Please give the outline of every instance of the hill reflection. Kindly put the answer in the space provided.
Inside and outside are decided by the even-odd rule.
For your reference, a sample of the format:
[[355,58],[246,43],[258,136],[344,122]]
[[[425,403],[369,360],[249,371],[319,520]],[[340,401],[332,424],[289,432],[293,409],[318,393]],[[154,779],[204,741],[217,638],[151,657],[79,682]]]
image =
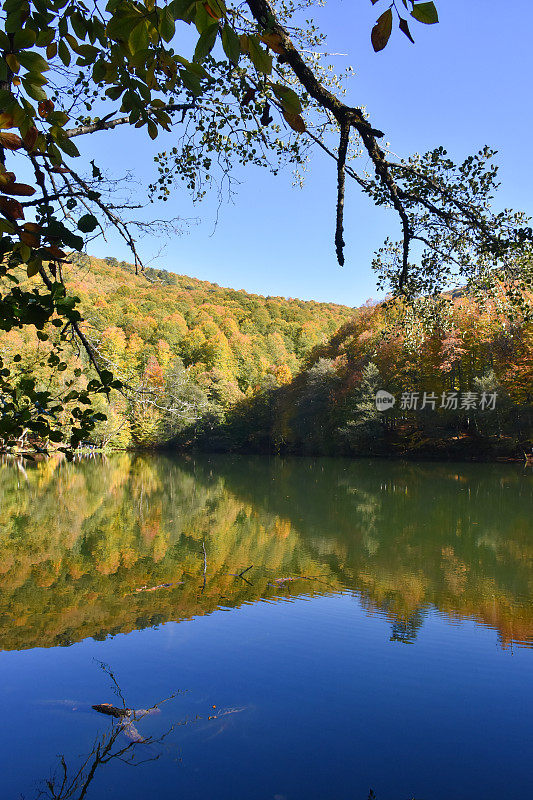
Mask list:
[[0,637],[3,650],[67,645],[87,637],[100,638],[261,600],[273,601],[342,591],[355,593],[368,612],[384,614],[391,622],[391,641],[414,642],[428,609],[433,607],[453,619],[471,618],[497,630],[503,647],[514,643],[530,646],[533,639],[533,540],[530,530],[533,508],[530,477],[519,465],[425,465],[332,459],[275,459],[222,456],[190,459],[122,454],[70,464],[63,460],[50,460],[24,466],[8,460],[0,466]]

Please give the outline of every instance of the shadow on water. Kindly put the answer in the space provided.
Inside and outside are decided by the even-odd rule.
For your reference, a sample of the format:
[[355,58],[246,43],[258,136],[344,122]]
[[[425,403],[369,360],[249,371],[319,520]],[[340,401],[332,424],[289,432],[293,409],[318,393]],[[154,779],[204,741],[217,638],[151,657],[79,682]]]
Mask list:
[[73,464],[53,459],[19,469],[13,461],[0,466],[0,633],[4,650],[67,645],[91,636],[95,639],[210,613],[217,608],[344,592],[355,593],[367,610],[389,618],[391,642],[414,642],[428,609],[434,608],[451,619],[471,618],[497,630],[502,647],[533,642],[533,611],[529,597],[533,578],[533,543],[528,535],[533,512],[530,474],[520,466],[495,464],[458,465],[313,459],[275,459],[222,456],[190,458],[120,455]]

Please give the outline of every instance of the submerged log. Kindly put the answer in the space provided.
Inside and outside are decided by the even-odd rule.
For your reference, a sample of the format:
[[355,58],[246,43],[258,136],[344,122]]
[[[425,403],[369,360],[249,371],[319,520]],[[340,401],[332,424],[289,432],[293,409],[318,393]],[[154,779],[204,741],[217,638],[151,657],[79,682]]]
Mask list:
[[124,718],[130,716],[132,710],[124,708],[116,707],[108,703],[103,703],[91,706],[95,711],[118,718]]

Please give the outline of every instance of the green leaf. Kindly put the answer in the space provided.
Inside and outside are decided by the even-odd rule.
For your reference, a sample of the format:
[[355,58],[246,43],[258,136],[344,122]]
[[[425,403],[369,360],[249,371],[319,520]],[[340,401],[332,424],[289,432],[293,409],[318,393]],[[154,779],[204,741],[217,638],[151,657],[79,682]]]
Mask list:
[[78,50],[78,54],[84,58],[86,62],[92,64],[99,53],[99,49],[89,44],[84,44],[79,46]]
[[391,8],[389,8],[379,17],[371,33],[371,40],[374,51],[378,52],[385,48],[391,35],[393,18]]
[[47,95],[40,85],[36,84],[29,80],[25,77],[22,78],[22,83],[26,92],[28,96],[37,101],[40,102],[47,99]]
[[180,77],[183,84],[193,95],[198,96],[202,94],[202,89],[199,78],[191,72],[185,69],[180,71]]
[[5,22],[5,33],[16,33],[22,26],[22,16],[20,11],[15,11],[10,13],[9,13]]
[[272,57],[268,51],[260,46],[257,37],[255,36],[249,36],[248,40],[250,57],[257,71],[266,74],[270,74],[272,71]]
[[64,65],[68,67],[71,61],[71,55],[69,50],[67,46],[64,41],[60,38],[58,45],[58,53],[59,57]]
[[438,13],[434,3],[432,2],[427,2],[423,3],[414,3],[411,15],[420,22],[427,24],[434,24],[439,22]]
[[167,6],[161,10],[161,16],[159,24],[159,28],[162,38],[167,42],[171,41],[175,33],[175,21],[171,9]]
[[95,62],[93,67],[92,76],[95,83],[99,83],[104,80],[106,70],[103,61],[99,60]]
[[36,40],[36,33],[32,29],[28,28],[24,28],[14,33],[14,49],[19,50],[31,47],[35,44]]
[[108,37],[116,41],[127,41],[132,31],[140,22],[144,21],[142,16],[137,13],[130,14],[132,13],[113,17],[108,23],[106,27],[106,32]]
[[18,56],[20,62],[28,71],[36,73],[41,73],[48,70],[49,68],[48,62],[39,54],[33,51],[28,51],[19,53]]
[[38,257],[29,262],[27,266],[27,277],[31,278],[37,274],[42,266],[42,262]]
[[188,70],[201,79],[204,78],[208,78],[209,74],[202,65],[195,63],[187,62],[184,66]]
[[272,85],[273,92],[281,102],[284,110],[290,114],[299,115],[302,110],[300,99],[296,93],[288,87],[278,83]]
[[73,12],[70,17],[70,21],[73,29],[76,35],[80,39],[84,40],[87,33],[87,24],[85,20],[82,15],[78,12]]
[[208,14],[206,9],[203,3],[199,2],[196,5],[196,11],[194,19],[198,33],[202,34],[210,27],[214,25],[217,26],[218,24],[216,20]]
[[179,19],[189,23],[194,19],[196,5],[195,0],[172,0],[168,7],[170,10],[174,19],[175,20]]
[[59,126],[63,126],[69,121],[69,116],[65,112],[57,111],[52,111],[46,118],[48,123]]
[[239,38],[230,25],[226,24],[222,30],[221,37],[223,49],[228,58],[233,64],[237,65],[239,60],[241,50]]
[[31,83],[35,85],[42,86],[48,84],[48,79],[44,77],[41,73],[28,72],[24,77],[24,79]]
[[8,12],[15,10],[21,5],[20,0],[6,0],[3,4],[4,10]]
[[59,148],[68,155],[74,157],[78,157],[80,154],[78,149],[75,145],[70,138],[63,135],[64,136],[57,136],[56,141]]
[[214,24],[209,26],[199,38],[195,50],[193,60],[196,62],[202,62],[211,51],[213,49],[218,33],[218,24]]
[[84,214],[78,221],[77,225],[79,230],[80,230],[84,233],[89,233],[93,231],[97,227],[98,223],[97,219],[91,214]]
[[399,23],[399,27],[401,31],[405,34],[410,41],[414,44],[414,40],[410,32],[410,31],[407,20],[403,19],[405,18],[400,18]]
[[113,100],[117,100],[121,95],[125,88],[121,86],[113,86],[106,89],[105,93],[109,98]]
[[226,6],[224,0],[207,0],[208,5],[212,11],[219,19],[225,16],[227,11]]
[[55,38],[55,30],[51,28],[41,30],[37,36],[36,44],[41,47],[47,46],[53,42]]
[[128,39],[128,44],[132,52],[142,51],[148,49],[149,40],[148,27],[146,22],[143,20],[134,27]]

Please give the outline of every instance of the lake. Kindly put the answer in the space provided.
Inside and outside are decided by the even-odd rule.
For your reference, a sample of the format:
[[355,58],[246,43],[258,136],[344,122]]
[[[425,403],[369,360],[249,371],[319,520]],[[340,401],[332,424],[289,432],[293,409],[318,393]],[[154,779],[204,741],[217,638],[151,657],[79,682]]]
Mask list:
[[3,798],[214,800],[367,800],[372,790],[378,800],[484,800],[533,797],[533,513],[532,470],[518,464],[423,464],[373,460],[142,456],[123,453],[78,461],[3,462],[0,468],[0,700],[4,729],[0,760]]

